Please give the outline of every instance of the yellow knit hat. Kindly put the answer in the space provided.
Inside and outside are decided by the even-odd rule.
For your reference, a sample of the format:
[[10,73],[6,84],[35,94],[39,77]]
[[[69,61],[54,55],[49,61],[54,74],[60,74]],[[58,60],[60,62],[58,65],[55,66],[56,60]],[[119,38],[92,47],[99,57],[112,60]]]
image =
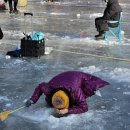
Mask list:
[[52,97],[52,105],[55,107],[53,108],[62,109],[67,109],[69,106],[69,97],[68,96],[64,91],[60,90],[55,93],[54,94]]

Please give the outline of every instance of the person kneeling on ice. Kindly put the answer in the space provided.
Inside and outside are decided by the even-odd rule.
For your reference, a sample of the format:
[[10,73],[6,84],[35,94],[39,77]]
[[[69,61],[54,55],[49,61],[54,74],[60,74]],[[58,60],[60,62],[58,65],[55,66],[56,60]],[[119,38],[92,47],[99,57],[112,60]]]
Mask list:
[[32,96],[25,104],[26,108],[27,107],[31,106],[31,104],[35,104],[38,100],[41,95],[43,94],[47,97],[45,99],[48,105],[53,107],[55,108],[57,113],[62,115],[67,114],[76,114],[83,113],[88,111],[88,107],[86,101],[87,98],[95,94],[96,90],[97,90],[100,88],[106,86],[104,85],[109,85],[109,83],[97,77],[90,74],[78,71],[69,71],[58,74],[54,77],[47,83],[44,82],[40,84],[36,87],[34,92]]
[[118,27],[118,24],[120,23],[111,23],[111,24],[109,23],[108,25],[107,20],[118,21],[119,21],[121,12],[122,12],[122,9],[118,2],[118,0],[102,0],[105,1],[107,4],[107,6],[102,17],[99,17],[95,19],[95,27],[98,29],[96,30],[100,33],[97,35],[95,35],[96,40],[104,40],[105,37],[104,36],[105,31],[108,31],[109,30],[108,27],[113,27],[111,28]]

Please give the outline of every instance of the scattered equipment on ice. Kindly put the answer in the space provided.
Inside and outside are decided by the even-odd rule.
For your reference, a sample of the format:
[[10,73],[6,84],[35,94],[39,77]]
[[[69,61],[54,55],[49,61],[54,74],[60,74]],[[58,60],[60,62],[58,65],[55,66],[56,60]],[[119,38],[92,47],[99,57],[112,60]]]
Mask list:
[[24,13],[24,28],[26,28],[25,25],[25,20],[27,15],[30,15],[31,17],[31,25],[32,33],[31,35],[27,35],[26,30],[24,34],[25,34],[25,37],[21,39],[21,56],[24,57],[41,57],[39,56],[44,55],[45,51],[45,41],[44,34],[41,32],[35,32],[33,31],[32,18],[33,14],[31,13]]
[[8,117],[9,115],[15,112],[24,108],[25,108],[25,106],[21,106],[23,107],[20,107],[16,109],[11,111],[7,111],[0,113],[0,119],[1,121],[5,121]]

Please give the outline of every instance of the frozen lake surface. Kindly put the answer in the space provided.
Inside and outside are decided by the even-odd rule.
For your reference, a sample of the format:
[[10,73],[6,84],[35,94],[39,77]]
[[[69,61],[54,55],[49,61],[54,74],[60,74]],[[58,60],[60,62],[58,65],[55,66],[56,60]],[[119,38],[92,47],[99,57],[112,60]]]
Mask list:
[[[121,43],[113,39],[112,41],[107,42],[94,40],[94,35],[97,34],[94,24],[94,19],[102,15],[105,5],[101,0],[78,0],[80,1],[72,0],[59,1],[48,4],[39,0],[29,0],[27,8],[19,8],[21,14],[17,15],[10,15],[7,10],[4,12],[0,12],[0,25],[2,28],[5,36],[0,42],[0,112],[8,110],[12,110],[18,107],[23,106],[25,101],[31,96],[35,86],[44,81],[48,81],[55,75],[64,71],[73,70],[78,70],[96,75],[109,82],[112,85],[100,89],[101,97],[95,95],[87,99],[89,111],[85,113],[77,115],[70,115],[66,117],[56,118],[54,115],[54,110],[47,107],[43,95],[36,104],[29,108],[26,108],[11,115],[8,118],[5,122],[0,122],[0,130],[61,130],[59,129],[68,130],[130,130],[130,57],[130,0],[120,0],[120,3],[123,9],[123,14],[122,31],[123,39]],[[20,45],[20,40],[23,36],[24,26],[24,19],[23,12],[25,11],[34,13],[33,20],[33,30],[37,31],[41,31],[45,33],[45,46],[53,48],[52,52],[39,58],[15,58],[7,59],[5,55],[7,51],[13,50]],[[31,32],[32,28],[30,26],[30,19],[27,17],[26,30],[27,32]]]

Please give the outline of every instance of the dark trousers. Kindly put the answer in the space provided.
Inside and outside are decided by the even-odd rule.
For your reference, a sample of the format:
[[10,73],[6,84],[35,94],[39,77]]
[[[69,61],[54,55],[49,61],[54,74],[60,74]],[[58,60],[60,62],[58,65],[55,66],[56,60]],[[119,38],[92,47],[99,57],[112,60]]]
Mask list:
[[96,27],[98,32],[104,32],[110,30],[108,28],[108,24],[106,20],[104,19],[102,18],[104,17],[99,17],[95,19],[95,27]]
[[[8,0],[9,4],[9,6],[10,10],[14,10],[12,9],[17,10],[17,8],[18,0]],[[12,3],[14,2],[14,9]]]
[[95,26],[97,29],[97,31],[102,33],[109,30],[109,28],[107,27],[109,27],[113,28],[118,27],[119,22],[115,23],[107,23],[107,20],[103,19],[103,17],[99,17],[95,19]]

